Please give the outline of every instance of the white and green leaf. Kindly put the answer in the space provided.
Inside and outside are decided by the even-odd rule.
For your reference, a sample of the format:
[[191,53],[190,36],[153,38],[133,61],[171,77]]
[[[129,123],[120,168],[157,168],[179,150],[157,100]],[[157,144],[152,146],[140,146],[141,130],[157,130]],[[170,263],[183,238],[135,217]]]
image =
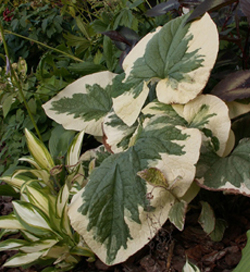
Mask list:
[[64,128],[79,131],[83,130],[87,133],[97,136],[102,136],[102,130],[101,125],[105,116],[112,109],[111,86],[112,80],[116,75],[108,71],[105,71],[85,76],[77,80],[69,85],[64,89],[60,93],[45,104],[43,106],[47,115],[58,123],[63,125]]
[[20,161],[24,161],[29,163],[37,169],[41,169],[39,165],[35,160],[33,157],[23,157],[18,160]]
[[220,157],[224,154],[230,134],[231,122],[229,117],[228,108],[224,102],[216,96],[210,95],[201,95],[196,98],[185,105],[183,109],[183,116],[188,123],[187,127],[197,128],[203,132],[203,145],[210,146]]
[[[73,199],[69,209],[69,215],[72,225],[83,237],[86,242],[102,261],[110,265],[124,261],[148,242],[148,238],[154,236],[161,226],[167,220],[169,211],[175,199],[174,195],[179,196],[183,195],[192,184],[195,173],[194,165],[198,160],[201,141],[201,134],[198,129],[178,127],[168,123],[168,116],[158,115],[144,122],[142,129],[138,131],[134,145],[122,153],[113,154],[103,161],[99,167],[94,169],[90,176],[87,184]],[[156,167],[160,169],[173,186],[172,193],[165,189],[146,184],[136,173],[150,167]],[[150,202],[145,196],[152,193],[153,197]],[[153,224],[153,218],[158,218],[157,224]],[[180,176],[175,185],[171,183]],[[149,228],[147,222],[152,219]]]
[[201,156],[197,166],[197,180],[200,186],[213,191],[223,191],[231,193],[240,194],[250,196],[250,156],[249,158],[250,150],[250,139],[246,138],[240,141],[237,147],[233,150],[231,154],[227,157],[222,158],[215,154],[209,151],[201,153]]
[[44,212],[35,206],[33,204],[22,201],[13,201],[14,211],[16,216],[20,223],[24,226],[26,230],[30,231],[32,233],[40,235],[47,235],[53,231],[50,226],[48,218]]
[[[159,54],[161,58],[161,64],[163,68],[161,68],[160,80],[156,88],[158,100],[165,103],[186,103],[196,97],[206,85],[217,56],[219,43],[218,36],[218,32],[216,26],[208,14],[206,13],[202,18],[191,23],[185,24],[186,16],[183,16],[171,21],[163,27],[159,34],[154,36],[152,40],[152,45],[154,39],[159,48]],[[149,60],[152,59],[154,69],[160,61],[155,55],[151,54]]]
[[161,28],[158,28],[156,32],[150,34],[143,38],[131,51],[125,59],[123,66],[126,74],[125,83],[127,84],[138,79],[145,82],[149,82],[150,80],[159,81],[156,89],[158,100],[167,104],[172,103],[186,103],[197,96],[205,86],[217,56],[219,42],[217,29],[210,16],[206,13],[202,18],[191,23],[186,24],[187,16],[182,16],[170,21]]
[[72,227],[71,226],[68,214],[68,205],[65,205],[65,206],[62,212],[60,226],[60,230],[64,233],[69,237],[73,239]]
[[57,239],[40,239],[40,240],[35,242],[29,243],[28,243],[20,248],[18,249],[21,251],[27,253],[37,252],[42,251],[46,249],[48,249],[52,247],[59,242],[58,241]]
[[16,239],[12,239],[10,238],[1,242],[0,243],[0,251],[17,250],[23,246],[28,244],[27,243],[25,240]]
[[105,145],[109,147],[113,153],[117,153],[126,150],[130,145],[130,140],[137,127],[137,126],[136,122],[133,126],[130,127],[125,124],[112,110],[106,117],[104,120],[103,127],[104,134],[105,140]]
[[[24,175],[21,174],[25,173],[29,173],[33,175],[39,180],[44,183],[47,184],[50,182],[50,174],[47,170],[41,169],[34,169],[28,168],[26,169],[22,169],[16,170],[12,177],[14,180],[15,181],[17,176],[23,177]],[[30,178],[27,174],[26,180],[27,180],[26,182],[31,180],[31,176]],[[53,169],[52,167],[51,170]],[[18,178],[17,181],[19,180]]]
[[70,173],[74,172],[77,168],[77,167],[79,160],[81,151],[82,143],[84,135],[84,131],[82,131],[75,136],[69,148],[68,149],[66,159],[66,165],[69,167],[67,168]]
[[186,261],[186,262],[182,270],[182,272],[200,272],[200,269],[195,265],[187,260]]
[[1,216],[0,219],[0,229],[11,229],[20,230],[24,230],[25,228],[19,221],[13,213],[9,214],[5,216]]
[[2,176],[0,179],[2,181],[3,181],[17,189],[18,189],[19,191],[22,186],[24,184],[31,178],[25,175],[17,174],[19,175],[7,176]]
[[60,190],[57,196],[56,201],[56,206],[57,216],[60,217],[62,216],[63,210],[66,205],[67,205],[69,197],[69,189],[67,184],[65,184]]
[[[124,90],[122,94],[116,97],[113,97],[112,102],[113,100],[113,108],[117,116],[128,126],[132,126],[136,121],[145,102],[147,98],[149,93],[149,89],[147,85],[147,81],[143,81],[140,79],[136,79],[131,82],[121,85],[120,90]],[[120,87],[116,86],[114,87],[118,88]],[[121,89],[124,88],[126,89]]]
[[40,209],[48,216],[49,216],[49,206],[48,189],[47,191],[44,187],[43,189],[35,180],[35,184],[30,182],[22,187],[22,194],[25,194],[28,198],[30,203],[31,203]]
[[54,162],[49,152],[43,143],[32,133],[27,129],[25,129],[25,134],[28,147],[30,153],[36,162],[41,168],[42,169],[47,171],[48,172],[55,166]]
[[41,250],[40,252],[24,253],[19,253],[10,258],[7,262],[5,262],[3,266],[6,267],[19,267],[25,265],[31,264],[36,261],[42,256],[43,252]]
[[[136,60],[143,57],[145,53],[148,42],[161,28],[160,26],[155,32],[147,34],[146,36],[141,39],[129,53],[124,60],[122,65],[124,70],[124,75],[117,76],[113,83],[113,106],[114,110],[117,115],[126,125],[130,126],[134,124],[147,97],[150,89],[146,85],[154,74],[150,75],[151,74],[144,73],[142,77],[133,75],[134,68],[134,64]],[[146,68],[146,66],[139,68]]]

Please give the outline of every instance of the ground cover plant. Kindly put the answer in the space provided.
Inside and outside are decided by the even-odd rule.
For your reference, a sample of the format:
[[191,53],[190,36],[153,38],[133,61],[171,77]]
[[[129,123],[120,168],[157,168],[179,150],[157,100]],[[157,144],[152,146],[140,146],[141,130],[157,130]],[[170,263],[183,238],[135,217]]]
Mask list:
[[[58,123],[48,134],[51,156],[42,143],[42,137],[35,125],[40,141],[26,129],[27,144],[33,159],[24,159],[33,165],[36,169],[9,169],[1,178],[15,197],[20,197],[22,201],[13,201],[14,213],[2,218],[0,224],[4,234],[12,233],[10,225],[22,232],[24,239],[20,240],[7,239],[0,244],[2,250],[18,249],[25,258],[21,264],[17,255],[7,262],[5,266],[29,265],[36,264],[44,267],[44,271],[69,271],[80,261],[79,255],[93,258],[94,254],[104,263],[109,266],[122,263],[152,240],[168,219],[180,231],[184,231],[186,215],[192,206],[192,200],[199,196],[201,188],[211,191],[238,194],[249,198],[249,185],[250,149],[248,125],[250,108],[249,103],[249,1],[205,1],[201,3],[170,0],[162,3],[147,11],[144,1],[124,1],[105,6],[91,4],[87,14],[67,3],[62,10],[70,12],[77,27],[64,35],[65,43],[42,56],[34,77],[36,82],[32,87],[43,92],[43,98],[39,97],[39,110],[43,109],[48,117]],[[227,225],[226,221],[216,217],[209,202],[201,199],[199,203],[200,213],[198,221],[205,233],[214,241],[221,241]],[[32,195],[31,191],[46,202],[45,190],[50,190],[50,200],[60,206],[60,213],[57,206],[44,210]],[[84,132],[94,141],[97,148],[85,146],[80,157],[80,148]],[[29,226],[29,218],[35,210],[44,225]],[[4,96],[3,120],[11,113],[11,102]],[[79,131],[77,151],[71,145],[64,161],[64,157],[75,132]],[[250,249],[247,245],[239,267],[246,265]],[[200,271],[187,261],[182,271]],[[54,235],[45,234],[45,238],[39,236],[45,225]],[[30,257],[28,248],[35,243],[39,249]],[[94,14],[96,19],[83,24],[85,16]],[[71,239],[72,248],[65,249],[65,239]],[[52,226],[48,223],[53,216],[59,220]],[[59,134],[64,134],[59,145],[55,142]],[[38,145],[43,155],[40,160],[37,150]],[[5,50],[7,63],[12,56]],[[51,49],[49,44],[36,42],[43,46]],[[49,255],[52,248],[56,247],[55,254]],[[185,9],[196,7],[192,13]],[[113,15],[106,20],[110,9]],[[145,23],[144,29],[140,23]]]

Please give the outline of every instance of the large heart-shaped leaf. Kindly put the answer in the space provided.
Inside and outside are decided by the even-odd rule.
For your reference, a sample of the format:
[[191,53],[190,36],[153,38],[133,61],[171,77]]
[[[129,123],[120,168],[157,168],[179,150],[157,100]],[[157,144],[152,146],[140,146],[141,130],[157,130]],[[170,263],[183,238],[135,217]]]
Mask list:
[[[175,196],[180,197],[185,193],[192,183],[195,173],[195,164],[198,160],[201,141],[201,134],[198,129],[172,125],[167,115],[161,114],[146,120],[137,131],[135,144],[124,152],[111,155],[97,168],[90,174],[88,184],[74,197],[69,210],[69,216],[73,227],[79,232],[90,247],[102,261],[110,265],[124,261],[147,243],[148,239],[152,238],[166,220],[171,206],[175,200]],[[171,192],[163,188],[154,187],[146,183],[136,174],[149,167],[156,167],[162,171],[171,184]],[[147,199],[148,193],[152,196],[152,200]]]
[[[114,109],[116,113],[127,125],[131,125],[136,119],[139,113],[138,109],[142,106],[146,98],[148,87],[147,89],[145,84],[152,80],[158,82],[156,89],[158,99],[166,104],[173,103],[185,103],[194,98],[201,92],[207,82],[211,70],[215,62],[218,50],[218,35],[216,27],[207,13],[201,19],[190,24],[185,25],[186,16],[179,17],[171,21],[162,27],[144,37],[131,51],[125,59],[123,65],[126,76],[123,82],[125,85],[134,83],[133,86],[115,99],[113,99]],[[121,100],[126,101],[126,105],[134,105],[126,109],[121,111]],[[135,103],[137,107],[134,107]]]
[[106,71],[85,76],[81,78],[69,85],[56,96],[46,103],[43,106],[47,115],[54,120],[64,126],[64,128],[79,131],[83,130],[87,133],[97,136],[102,136],[102,130],[101,125],[105,116],[112,108],[111,89],[110,85],[116,74]]
[[[152,39],[152,44],[157,42],[162,63],[154,56],[155,60],[151,60],[154,64],[150,66],[155,70],[155,67],[163,65],[161,69],[161,74],[157,73],[160,80],[156,88],[158,98],[161,102],[168,103],[186,103],[197,96],[205,86],[209,77],[212,68],[216,60],[218,49],[218,34],[216,26],[207,13],[201,19],[190,24],[184,25],[186,21],[181,18],[179,18],[170,22],[171,27],[164,26],[160,33]],[[168,45],[163,48],[162,44],[164,41]]]
[[[217,97],[212,95],[200,95],[191,101],[184,105],[177,104],[173,105],[168,105],[158,102],[152,102],[147,105],[142,111],[145,115],[150,114],[157,114],[161,113],[167,115],[169,119],[168,122],[178,123],[184,126],[191,128],[196,128],[200,130],[203,134],[203,145],[208,146],[214,150],[219,156],[225,155],[225,152],[230,153],[231,150],[227,149],[230,134],[230,130],[231,124],[227,105],[223,101]],[[231,144],[231,149],[233,148],[234,143]]]

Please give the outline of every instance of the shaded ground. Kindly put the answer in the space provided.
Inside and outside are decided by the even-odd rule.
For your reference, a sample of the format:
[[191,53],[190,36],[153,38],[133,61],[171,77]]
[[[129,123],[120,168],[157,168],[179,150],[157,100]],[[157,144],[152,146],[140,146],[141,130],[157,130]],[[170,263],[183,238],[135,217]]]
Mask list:
[[[84,260],[71,272],[99,272],[103,271],[122,272],[181,272],[187,256],[189,260],[198,266],[202,272],[227,272],[232,271],[238,263],[241,257],[241,252],[246,243],[246,232],[250,227],[250,198],[239,196],[225,196],[220,193],[209,193],[205,192],[205,199],[202,195],[202,200],[209,199],[210,204],[213,206],[217,218],[220,217],[227,221],[228,226],[225,232],[224,237],[221,242],[214,242],[203,232],[201,227],[197,222],[200,212],[198,204],[199,200],[195,199],[193,207],[187,214],[184,232],[180,232],[174,228],[174,226],[168,222],[150,243],[124,263],[109,268],[98,260],[93,263],[88,263]],[[0,197],[0,211],[1,215],[8,214],[11,210],[11,198]],[[20,268],[6,268],[0,267],[0,272],[30,272],[39,271],[39,269],[33,268],[24,270]],[[1,267],[5,260],[10,257],[11,252],[3,252],[0,257],[0,265]]]

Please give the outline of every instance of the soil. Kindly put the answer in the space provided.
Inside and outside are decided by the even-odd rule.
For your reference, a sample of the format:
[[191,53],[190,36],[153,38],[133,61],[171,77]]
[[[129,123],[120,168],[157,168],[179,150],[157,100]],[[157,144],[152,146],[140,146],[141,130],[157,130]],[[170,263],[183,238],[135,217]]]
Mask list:
[[[189,261],[197,265],[202,272],[227,272],[232,271],[236,267],[240,260],[242,255],[242,250],[246,244],[247,240],[246,232],[250,229],[250,198],[241,196],[228,195],[226,196],[221,193],[212,193],[206,191],[193,201],[190,210],[186,216],[185,228],[182,232],[178,231],[170,222],[167,222],[151,242],[125,262],[116,266],[108,267],[99,260],[97,260],[93,263],[87,263],[85,259],[81,262],[78,265],[72,272],[100,272],[104,271],[119,272],[181,272],[187,257]],[[210,238],[202,229],[198,221],[200,212],[199,203],[201,199],[204,201],[208,201],[213,208],[217,218],[223,218],[227,223],[227,227],[225,231],[223,239],[219,242],[213,242]],[[34,267],[29,269],[15,268],[3,268],[2,265],[9,257],[16,252],[1,252],[0,259],[0,272],[37,272],[42,271]],[[0,197],[0,214],[5,215],[12,211],[11,198],[7,197]]]

